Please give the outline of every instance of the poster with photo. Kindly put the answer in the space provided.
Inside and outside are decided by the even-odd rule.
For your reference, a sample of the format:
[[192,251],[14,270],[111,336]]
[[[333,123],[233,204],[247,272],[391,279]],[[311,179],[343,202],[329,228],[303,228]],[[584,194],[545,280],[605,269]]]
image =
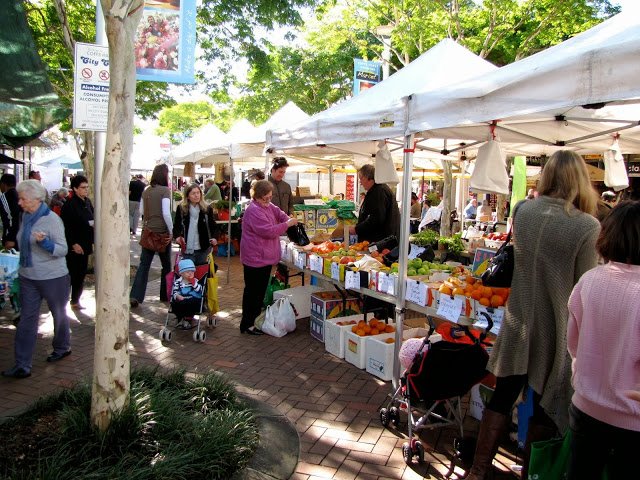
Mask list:
[[195,83],[194,70],[196,35],[195,22],[195,0],[146,0],[142,18],[138,26],[134,48],[137,79],[142,80],[181,83]]
[[375,61],[371,61],[360,59],[354,59],[354,76],[353,95],[356,96],[362,91],[371,88],[381,81],[381,71],[382,63]]

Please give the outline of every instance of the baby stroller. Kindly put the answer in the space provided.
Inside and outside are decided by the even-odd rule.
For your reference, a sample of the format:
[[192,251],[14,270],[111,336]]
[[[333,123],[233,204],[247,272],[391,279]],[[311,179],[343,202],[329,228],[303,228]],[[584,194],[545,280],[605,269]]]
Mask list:
[[[202,287],[202,296],[199,302],[195,302],[195,305],[190,305],[187,310],[176,308],[176,304],[172,301],[168,310],[163,328],[158,332],[162,341],[172,341],[173,332],[169,325],[170,318],[173,313],[176,317],[177,322],[175,328],[183,330],[195,328],[192,337],[195,342],[205,342],[207,335],[206,331],[202,327],[202,317],[206,315],[207,319],[207,325],[215,327],[216,322],[215,312],[209,309],[210,301],[209,296],[215,295],[217,300],[217,291],[211,291],[212,284],[211,280],[215,278],[215,265],[212,255],[209,255],[207,263],[202,265],[195,265],[195,278]],[[169,272],[166,277],[167,298],[172,298],[172,288],[177,275],[179,275],[178,265],[183,256],[179,253],[176,257],[173,271]],[[180,318],[175,310],[180,310]],[[196,322],[194,326],[191,319]]]
[[[400,383],[387,406],[380,409],[379,414],[382,425],[387,427],[391,421],[397,428],[400,410],[406,410],[409,442],[405,442],[402,447],[403,459],[410,465],[415,455],[419,463],[423,463],[425,450],[421,442],[412,436],[414,432],[446,426],[458,426],[461,438],[463,434],[463,417],[460,398],[470,391],[471,387],[482,380],[487,374],[486,367],[488,356],[483,344],[487,334],[494,324],[487,314],[488,325],[484,332],[477,336],[473,335],[467,327],[459,327],[464,334],[464,338],[457,338],[446,335],[447,339],[437,341],[432,336],[436,330],[432,317],[428,316],[430,327],[429,331],[411,364],[400,379]],[[419,418],[414,417],[415,413],[421,414]]]

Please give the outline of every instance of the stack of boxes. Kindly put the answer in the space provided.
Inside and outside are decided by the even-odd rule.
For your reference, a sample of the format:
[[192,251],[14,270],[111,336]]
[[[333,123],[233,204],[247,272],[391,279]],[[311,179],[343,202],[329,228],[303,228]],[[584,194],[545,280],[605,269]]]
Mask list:
[[325,320],[333,318],[357,314],[362,312],[362,305],[360,300],[356,297],[347,297],[345,300],[340,293],[336,291],[328,291],[326,292],[317,292],[312,294],[310,299],[311,303],[310,308],[310,330],[311,336],[322,342],[325,341],[324,331],[325,327]]

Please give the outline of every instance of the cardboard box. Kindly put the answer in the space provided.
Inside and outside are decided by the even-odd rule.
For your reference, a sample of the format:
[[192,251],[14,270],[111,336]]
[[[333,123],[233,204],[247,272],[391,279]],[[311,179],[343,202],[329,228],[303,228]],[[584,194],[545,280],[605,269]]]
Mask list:
[[317,340],[324,343],[324,328],[325,320],[321,319],[314,316],[310,316],[310,335]]
[[297,187],[296,188],[296,196],[303,197],[307,197],[311,196],[311,194],[310,187],[306,186],[299,186]]
[[[367,364],[367,358],[366,353],[368,340],[382,337],[389,338],[389,335],[393,336],[396,333],[382,334],[362,337],[354,333],[350,331],[345,332],[345,338],[344,359],[358,368],[365,369]],[[392,346],[391,350],[393,353],[393,344],[388,344]],[[390,323],[389,325],[395,326],[395,324]]]
[[315,231],[316,229],[316,210],[305,210],[304,212],[303,210],[304,216],[304,224],[305,230],[309,236],[309,231]]
[[311,285],[299,286],[274,292],[274,300],[285,297],[288,298],[293,307],[296,312],[296,319],[309,317],[311,313],[311,294],[323,290],[322,287]]
[[469,414],[474,418],[481,421],[484,410],[490,400],[495,388],[495,376],[489,375],[479,383],[473,386],[471,390],[469,404]]
[[327,352],[339,358],[344,358],[345,340],[346,332],[350,332],[354,324],[348,325],[338,325],[337,322],[346,322],[353,321],[357,323],[358,321],[363,320],[363,314],[344,317],[338,317],[331,319],[327,319],[324,324],[324,334],[325,348]]
[[362,312],[362,306],[360,300],[356,297],[347,297],[344,303],[342,297],[338,291],[326,291],[324,292],[316,292],[311,295],[311,316],[323,320],[340,316],[354,315]]
[[[367,341],[365,349],[365,368],[367,372],[385,381],[390,381],[393,377],[393,372],[395,343],[387,343],[387,339],[391,338],[395,338],[396,332],[367,337]],[[424,328],[411,328],[403,331],[403,341],[412,338],[423,338],[428,334],[428,330]]]
[[330,233],[337,227],[338,223],[337,210],[335,209],[317,209],[316,223],[315,228],[318,229],[327,229]]

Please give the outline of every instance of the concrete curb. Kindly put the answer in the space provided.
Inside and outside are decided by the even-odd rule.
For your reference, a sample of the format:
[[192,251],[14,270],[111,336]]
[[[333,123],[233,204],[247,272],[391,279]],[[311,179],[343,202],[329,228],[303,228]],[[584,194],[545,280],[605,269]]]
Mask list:
[[255,413],[259,430],[259,443],[254,455],[245,468],[234,475],[231,480],[270,480],[277,479],[282,480],[289,479],[294,473],[299,459],[300,449],[300,442],[297,430],[287,417],[268,404],[240,394],[238,395]]

